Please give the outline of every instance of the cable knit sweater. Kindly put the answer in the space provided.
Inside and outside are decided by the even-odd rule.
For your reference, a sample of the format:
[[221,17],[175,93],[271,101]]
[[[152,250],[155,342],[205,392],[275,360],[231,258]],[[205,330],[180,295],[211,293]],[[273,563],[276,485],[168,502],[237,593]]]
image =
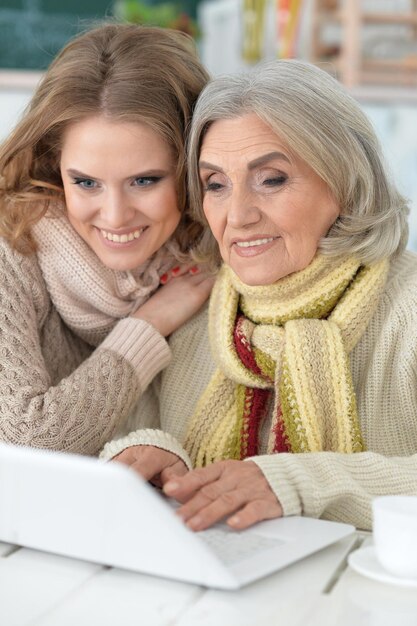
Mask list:
[[[357,400],[360,425],[367,451],[354,454],[326,452],[294,454],[285,453],[265,455],[270,423],[267,419],[261,429],[260,455],[251,459],[258,464],[281,503],[285,515],[301,514],[351,523],[360,528],[371,528],[371,501],[374,496],[385,494],[417,494],[417,256],[408,252],[392,263],[388,280],[377,309],[366,331],[350,356],[352,374]],[[173,356],[170,366],[160,374],[141,399],[135,414],[118,429],[119,438],[106,445],[101,456],[108,459],[130,445],[151,444],[177,453],[190,466],[186,452],[180,447],[199,396],[207,386],[215,367],[210,355],[207,328],[207,308],[172,336],[170,343]]]
[[63,450],[86,454],[96,454],[112,436],[118,424],[125,419],[134,404],[156,374],[170,361],[170,350],[164,338],[151,326],[144,321],[128,317],[114,323],[113,328],[99,346],[95,349],[73,333],[64,323],[51,301],[36,255],[23,256],[12,250],[4,240],[0,238],[0,273],[1,277],[0,298],[0,440],[8,443]]

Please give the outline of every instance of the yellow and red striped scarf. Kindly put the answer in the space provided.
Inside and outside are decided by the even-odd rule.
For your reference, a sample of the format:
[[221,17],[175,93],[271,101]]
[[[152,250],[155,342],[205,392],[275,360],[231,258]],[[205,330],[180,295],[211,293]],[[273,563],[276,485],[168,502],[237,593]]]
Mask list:
[[223,459],[241,459],[258,454],[259,428],[273,406],[267,453],[286,452],[312,452],[326,450],[348,453],[364,450],[358,419],[348,356],[364,332],[372,316],[384,286],[389,264],[385,260],[371,266],[362,266],[353,258],[338,260],[318,254],[307,268],[266,286],[247,286],[225,265],[220,272],[210,300],[209,327],[212,352],[218,367],[197,406],[187,432],[185,447],[194,465],[200,467]]

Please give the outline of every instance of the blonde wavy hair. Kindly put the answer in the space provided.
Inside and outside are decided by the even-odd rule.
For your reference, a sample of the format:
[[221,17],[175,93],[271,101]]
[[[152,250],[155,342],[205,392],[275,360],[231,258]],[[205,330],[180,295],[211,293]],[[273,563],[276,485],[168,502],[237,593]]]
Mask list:
[[198,165],[201,146],[208,128],[218,120],[230,119],[254,113],[284,140],[292,152],[302,158],[327,184],[340,206],[340,216],[325,237],[321,240],[319,248],[323,253],[334,256],[355,255],[364,263],[371,263],[400,253],[405,247],[408,236],[408,204],[390,179],[385,168],[379,143],[371,124],[354,99],[348,95],[342,86],[326,72],[308,63],[294,60],[279,60],[260,64],[246,74],[219,77],[208,84],[199,97],[193,116],[188,148],[188,170],[191,204],[196,218],[205,226],[204,235],[194,251],[195,259],[217,266],[220,262],[218,246],[207,225],[202,204],[203,197]]
[[79,35],[68,43],[52,63],[40,83],[22,119],[0,149],[0,235],[7,239],[16,250],[28,254],[36,249],[30,232],[31,228],[46,212],[51,203],[64,199],[60,168],[60,153],[62,138],[67,127],[85,117],[102,114],[119,121],[144,123],[160,134],[171,148],[175,159],[179,206],[184,215],[173,237],[185,252],[201,232],[201,226],[192,220],[189,214],[186,182],[185,143],[192,111],[197,97],[209,78],[207,73],[198,59],[192,39],[180,32],[128,24],[109,23]]

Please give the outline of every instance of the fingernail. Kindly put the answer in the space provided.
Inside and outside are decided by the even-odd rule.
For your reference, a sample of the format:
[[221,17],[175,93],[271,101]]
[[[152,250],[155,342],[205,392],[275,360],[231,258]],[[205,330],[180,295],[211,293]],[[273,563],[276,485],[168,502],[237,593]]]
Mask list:
[[178,266],[174,267],[171,271],[173,275],[174,273],[174,275],[180,272],[180,268],[181,267]]
[[172,493],[178,489],[179,485],[177,482],[173,481],[168,481],[164,486],[164,492],[168,494]]
[[187,522],[187,526],[191,528],[196,530],[200,526],[202,521],[201,517],[197,516],[196,516]]
[[229,524],[234,525],[239,524],[240,520],[240,517],[238,516],[232,516],[228,521]]
[[160,278],[160,282],[162,283],[166,283],[168,279],[168,277],[167,273],[164,273]]
[[199,272],[199,268],[195,266],[191,268],[190,267],[189,273],[194,274],[198,273]]

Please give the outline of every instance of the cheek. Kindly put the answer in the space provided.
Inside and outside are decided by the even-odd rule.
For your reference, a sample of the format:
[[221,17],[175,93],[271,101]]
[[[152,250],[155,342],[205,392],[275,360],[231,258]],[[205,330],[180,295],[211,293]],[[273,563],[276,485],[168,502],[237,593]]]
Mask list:
[[[181,212],[179,208],[177,194],[175,189],[167,189],[159,194],[149,199],[149,203],[147,208],[151,217],[158,222],[167,222],[171,223],[175,221],[178,223],[181,216]],[[145,209],[144,204],[141,208]]]
[[166,200],[160,221],[165,222],[170,225],[174,225],[177,226],[180,221],[181,217],[181,211],[179,210],[178,203],[176,195]]
[[74,186],[64,183],[64,194],[67,213],[69,218],[80,219],[80,220],[88,218],[88,202],[86,201],[82,202],[81,199]]
[[221,244],[221,235],[223,230],[222,225],[222,221],[220,217],[220,212],[215,210],[207,200],[203,200],[203,211],[209,227],[218,243]]

